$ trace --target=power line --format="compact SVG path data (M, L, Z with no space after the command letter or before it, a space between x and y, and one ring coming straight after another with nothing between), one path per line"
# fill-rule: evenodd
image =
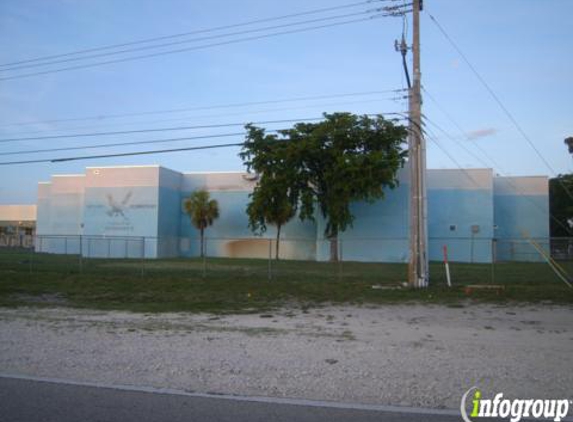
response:
M508 182L514 189L521 196L537 208L543 213L547 213L551 219L555 221L559 225L564 228L567 232L571 233L571 230L551 213L549 209L544 209L537 203L533 200L527 196L510 180L510 176L505 176L506 182ZM476 187L480 187L478 183L469 174L466 169L462 168L458 161L444 148L440 145L437 138L434 132L433 137L428 137L428 139L431 139L434 143L449 159L453 161L457 168L463 172Z
M177 148L129 152L108 154L92 155L46 159L24 160L18 161L0 162L0 166L29 164L46 163L56 163L82 160L95 159L118 157L145 155L159 154L176 152L211 149L234 147L243 146L247 143L242 142L238 143L231 143ZM172 141L173 139L168 140L160 140L163 142Z
M547 211L551 219L552 219L565 229L568 232L572 232L569 228L559 220L548 210L543 209L539 204L524 194L524 192L511 180L511 176L505 174L501 171L498 172L505 178L508 183L517 193L543 212ZM451 140L456 141L453 137L438 125L430 120L427 116L424 116L427 121L439 130ZM439 145L435 136L434 137L434 143L457 165L459 169L463 170L457 161ZM464 147L462 148L487 167L491 166L469 151L461 142L457 144ZM458 127L461 133L465 135L465 131L453 120L451 121ZM436 104L438 104L436 99L430 96ZM426 94L430 94L425 89ZM442 109L445 114L447 112Z
M244 126L247 122L238 122L236 123L226 123L203 125L181 126L173 127L140 129L123 131L95 132L72 134L45 136L32 137L12 138L0 139L0 143L18 142L22 141L41 140L55 139L102 136L121 135L140 133L148 133L170 131L205 129L239 126ZM324 117L317 117L313 118L298 118L274 120L260 121L251 123L256 125L267 124L286 123L296 121L311 121L322 120ZM387 113L378 113L376 114L397 115L401 115L401 113L395 112L389 112Z
M394 98L377 98L368 100L348 101L343 102L312 104L303 106L295 107L267 108L263 110L253 110L230 113L197 115L157 120L146 120L145 123L149 124L170 122L186 120L190 118L207 118L229 116L235 116L268 113L280 111L289 111L305 109L318 108L355 104L363 104L377 102L387 100L391 100ZM66 131L82 129L86 129L101 128L101 125L76 126L58 129L57 128L40 130L19 132L11 135L14 136L20 136L41 133L57 132L62 130ZM104 126L109 127L132 125L137 125L143 123L140 121L130 122L104 123ZM291 100L282 102L293 102ZM201 109L201 107L196 108Z
M0 162L0 166L53 162L51 163L99 158L104 158L143 155L158 154L172 152L219 148L224 148L234 146L243 146L245 142L241 143L232 143L168 149L140 151L108 154L44 159L24 160L16 161ZM155 140L137 141L124 143L102 144L91 145L79 147L66 147L38 150L20 151L12 153L2 153L1 155L26 154L69 150L90 149L109 147L125 146L173 142L202 139L246 135L245 131L238 133L231 133L190 137L159 139ZM267 133L279 133L282 129L266 130ZM405 114L397 111L396 113L385 113L402 116ZM405 118L394 118L393 121L403 120ZM306 121L323 119L304 119ZM380 115L378 114L368 114L367 116Z
M345 106L344 112L351 112L346 106L359 104L364 105L371 103L379 103L387 99L384 98L380 99L361 101L350 101L342 103L326 103L302 106L294 107L268 108L261 110L257 110L215 114L197 115L165 119L153 120L137 121L118 123L120 122L104 124L102 128L108 130L112 128L139 125L143 123L150 124L154 124L170 122L180 122L182 121L189 122L190 119L205 118L211 119L217 117L242 116L250 116L262 114L270 114L278 112L291 111L296 111L306 109L321 109L321 112L331 113L336 111L326 109L335 106ZM11 133L11 136L20 136L36 134L41 134L60 133L64 134L74 130L87 129L101 129L102 125L89 125L87 126L76 126L69 128L40 130ZM365 114L363 112L354 114Z
M144 39L128 42L79 50L66 53L44 56L13 62L0 64L0 67L10 66L71 56L99 51L107 50L158 41L177 38L204 33L214 32L222 30L268 22L292 18L302 16L344 9L372 3L372 0L339 5L339 6L315 9L303 12L259 19L234 24L226 25L180 33Z
M470 139L466 132L458 123L453 117L437 100L425 87L422 87L426 95L446 117L457 129L462 136L466 139L470 140ZM498 170L502 171L504 169L497 162L497 161L475 142L471 142Z
M56 60L37 63L19 65L2 69L0 67L0 72L6 72L23 69L59 64L118 55L141 51L157 49L178 45L193 43L195 42L230 37L252 33L261 32L300 25L327 21L363 15L372 13L369 11L362 11L355 13L338 15L297 22L293 22L284 24L227 33L201 37L185 40L145 46L89 55L77 57L72 57Z
M449 139L454 142L461 147L464 151L470 155L486 167L490 167L490 164L486 162L474 153L461 142L457 142L453 136L447 132L439 125L432 120L426 115L423 115L423 118L429 123L442 133Z
M28 73L0 78L0 81L12 80L29 77L62 72L64 71L81 69L101 66L111 64L168 55L226 45L255 40L296 33L312 31L327 28L374 20L384 16L371 16L371 17L349 20L340 22L309 27L249 37L242 38L197 46L159 52L136 56L93 63L60 68L38 72Z
M168 138L164 139L150 140L136 141L116 143L96 144L92 144L79 146L69 147L47 148L43 149L27 150L4 152L0 152L0 156L17 155L32 154L49 152L77 150L92 149L116 147L137 145L163 143L215 138L246 135L246 132L233 132L235 133L230 133L189 137ZM277 129L275 130L266 130L266 133L277 133L282 129ZM393 120L403 120L402 118Z
M62 135L44 136L34 137L14 138L0 139L0 143L14 142L36 140L59 139L66 138L89 137L100 136L121 135L139 133L145 133L169 131L189 130L200 129L207 129L227 127L238 126L244 126L246 122L240 122L236 123L228 123L204 125L182 126L174 127L141 129L124 131L96 132L74 134ZM314 118L302 118L290 119L272 120L253 122L253 124L264 124L283 123L295 121L308 121L321 120L323 117L318 117Z
M509 110L503 103L498 96L472 64L467 57L445 30L432 14L428 13L429 16L439 30L461 57L481 83L521 135L527 142L536 154L555 177L558 174L555 170L540 152ZM559 181L567 195L573 200L573 195L562 181L560 179Z
M424 132L428 135L428 139L432 140L435 145L456 165L458 169L462 171L467 178L477 187L481 185L468 173L467 169L464 169L458 161L457 161L453 155L448 152L446 148L441 145L435 133L430 129L425 129Z
M174 142L193 140L217 138L235 136L245 135L245 132L235 132L233 133L227 133L223 134L173 138L150 140L116 143L94 144L71 147L64 147L29 150L25 150L0 153L0 156L17 155L32 154L50 152L80 150L106 148L125 146ZM268 133L278 132L275 130L265 131Z
M69 157L49 159L44 159L30 160L6 162L0 162L0 166L13 165L44 163L55 163L73 161L105 158L144 155L168 153L185 151L213 149L243 146L243 142L239 143L233 143L199 146L179 148L144 151L96 155L84 156Z
M98 120L128 117L142 116L156 114L164 114L189 111L204 110L226 108L242 107L254 105L261 105L286 102L305 101L310 100L336 98L354 96L363 96L387 93L396 93L404 91L406 89L386 89L388 90L367 91L347 93L328 94L324 95L294 97L275 100L269 100L234 103L218 105L190 107L174 109L157 110L142 112L101 115L73 118L44 120L40 121L18 122L0 125L0 127L14 126L55 123L75 121Z

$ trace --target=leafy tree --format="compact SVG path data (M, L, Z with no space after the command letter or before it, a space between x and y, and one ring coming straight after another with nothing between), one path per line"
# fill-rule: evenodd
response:
M559 175L555 178L549 179L549 192L550 212L553 217L550 221L550 237L568 237L573 236L573 229L569 225L568 220L573 219L573 201L567 192L573 192L573 174Z
M219 217L219 211L218 202L210 197L209 193L205 190L197 190L190 194L190 195L184 202L184 207L186 212L189 216L192 224L200 231L200 235L201 249L200 256L203 257L205 252L204 231L207 227L211 226L215 220Z
M407 129L381 117L358 116L348 113L324 114L324 120L317 123L299 123L290 129L279 131L277 136L269 135L257 138L252 136L259 129L250 126L243 154L251 158L246 163L256 170L257 159L261 159L266 163L267 171L272 168L274 163L279 163L277 170L285 170L284 183L288 186L286 203L299 210L299 218L314 220L317 210L326 221L324 235L331 240L331 260L338 260L338 235L352 225L354 218L350 208L351 203L357 201L373 202L383 197L385 188L395 188L398 183L396 176L398 169L404 165L407 154L403 147L407 134ZM267 156L274 157L275 161L266 159Z
M251 200L247 207L247 213L249 217L249 226L254 232L263 233L267 230L267 224L275 225L277 229L276 235L275 258L279 260L280 238L282 226L292 219L296 212L298 199L291 186L294 175L290 166L289 153L290 145L284 142L279 143L276 135L267 135L263 129L257 128L251 125L247 125L247 145L240 155L249 170L254 170L259 176L259 182L250 196Z

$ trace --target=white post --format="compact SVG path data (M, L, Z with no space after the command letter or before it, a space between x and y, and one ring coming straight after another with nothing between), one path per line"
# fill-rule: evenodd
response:
M447 245L444 245L443 248L443 252L445 268L447 281L448 287L451 287L451 281L449 268L448 257Z

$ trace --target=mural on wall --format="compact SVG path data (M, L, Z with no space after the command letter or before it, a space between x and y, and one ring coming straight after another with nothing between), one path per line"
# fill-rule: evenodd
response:
M116 188L92 188L86 190L86 203L84 220L86 224L86 234L119 235L156 236L156 225L149 222L156 220L157 200L155 189L143 188L132 188L128 189Z
M112 193L108 193L106 196L108 203L108 208L107 215L111 217L116 217L120 216L127 220L128 220L124 212L127 206L132 195L132 191L129 191L125 196L121 202L122 203L117 203L114 199Z
M106 213L111 219L105 227L105 232L118 232L131 233L135 230L128 216L128 204L133 194L133 191L128 191L124 196L121 202L117 202L114 198L112 193L106 194L107 203L108 209Z
M159 181L156 168L133 168L108 169L100 174L98 170L88 174L87 182L80 177L54 177L53 182L39 184L37 226L39 235L63 236L53 241L46 239L36 248L45 252L82 254L94 257L138 257L199 256L199 234L179 204L197 188L207 188L219 204L221 216L206 234L208 257L267 258L275 245L276 228L271 225L263 237L256 237L248 227L248 217L245 212L253 182L247 181L242 173L184 174L169 174ZM549 245L549 231L547 177L522 177L506 178L494 177L492 171L487 169L428 170L429 257L436 260L442 258L443 246L447 246L451 259L461 262L491 262L493 256L499 260L535 261L542 258L526 239L521 239L521 229L526 228L530 235L548 251ZM356 203L352 205L356 218L353 227L340 235L340 254L345 261L388 262L407 262L409 254L408 239L408 184L406 178L398 188L389 192L384 200L373 203ZM329 256L329 242L323 239L324 221L318 217L315 223L293 220L284 227L281 243L281 259L327 260ZM84 236L84 244L72 239L80 235Z

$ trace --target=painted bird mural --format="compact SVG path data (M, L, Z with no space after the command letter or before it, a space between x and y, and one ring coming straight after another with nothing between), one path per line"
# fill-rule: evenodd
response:
M132 195L132 192L128 192L125 196L123 200L118 204L110 193L106 195L108 203L109 209L106 214L111 217L116 217L121 216L126 218L124 211Z

